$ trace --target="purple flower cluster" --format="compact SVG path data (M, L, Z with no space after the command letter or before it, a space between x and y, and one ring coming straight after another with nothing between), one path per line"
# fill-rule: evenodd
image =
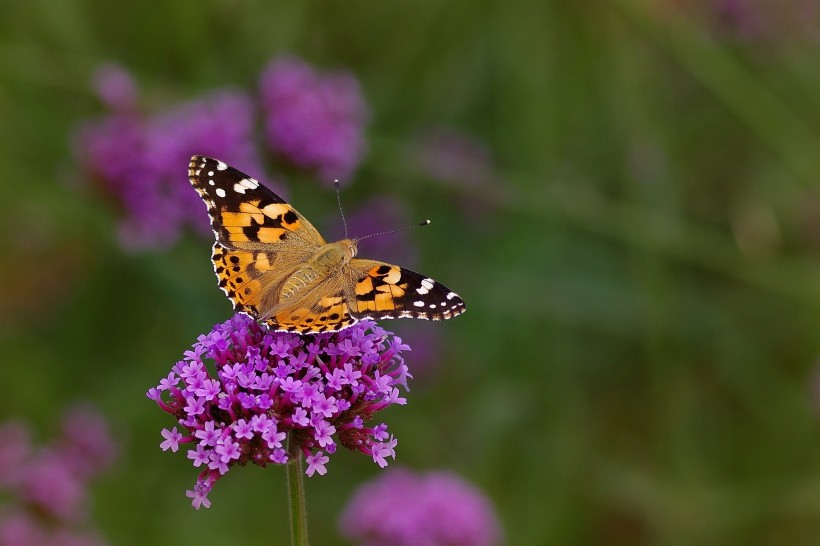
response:
M417 474L405 469L395 469L360 487L348 504L339 521L341 533L353 542L368 546L492 546L500 543L502 538L501 528L490 501L482 493L453 473L441 471Z
M254 122L253 102L245 93L230 90L220 91L200 99L184 103L154 115L141 115L136 107L136 86L124 70L106 64L97 74L95 86L101 98L112 110L107 117L83 124L76 133L75 146L77 155L84 168L100 186L103 192L115 201L124 214L119 231L122 244L128 248L166 246L175 242L184 227L189 226L204 233L208 233L208 221L198 197L186 180L184 168L192 154L215 155L242 169L259 172L259 164L252 138Z
M76 154L84 170L98 185L101 192L114 201L122 212L119 230L121 244L129 249L172 245L186 226L207 234L208 222L199 199L186 180L184 167L191 156L197 154L217 157L239 169L258 177L262 172L255 132L256 104L249 94L235 90L223 90L149 114L141 112L138 89L129 72L115 65L105 64L97 70L93 83L96 93L109 112L105 117L84 123L76 132L74 142ZM295 166L317 172L328 182L334 178L349 179L359 163L366 147L362 131L369 115L357 79L347 72L322 74L295 58L287 57L272 61L261 77L260 98L269 146L276 156Z
M0 546L95 545L104 543L88 525L88 483L113 462L119 450L108 431L108 425L100 414L88 407L77 407L65 413L59 437L49 445L36 448L31 444L28 425L13 421L0 424L0 492L7 501L0 506Z
M194 489L187 492L195 508L211 506L207 496L217 480L235 465L255 464L264 467L269 464L284 464L299 454L305 455L307 476L326 473L325 466L339 444L368 455L381 467L387 466L387 457L394 458L397 441L384 423L371 427L365 425L377 412L393 404L405 404L398 387L406 388L408 372L400 353L410 349L400 339L369 321L362 321L340 332L305 336L271 331L243 314L238 314L199 339L157 387L148 390L148 397L177 419L182 428L163 429L161 449L176 452L182 443L190 446L186 454L195 467L202 467ZM213 360L211 370L202 359Z
M260 96L265 115L265 127L267 139L272 150L298 167L316 170L321 178L330 183L336 178L344 182L351 177L366 149L363 129L369 117L368 107L364 100L357 80L347 72L319 73L309 65L293 57L283 57L271 62L265 70L260 80Z

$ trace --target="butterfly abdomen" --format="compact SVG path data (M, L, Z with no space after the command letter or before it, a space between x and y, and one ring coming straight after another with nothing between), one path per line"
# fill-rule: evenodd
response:
M311 286L321 277L314 267L307 265L301 267L287 277L282 286L280 293L280 302L294 297L305 291L305 289Z

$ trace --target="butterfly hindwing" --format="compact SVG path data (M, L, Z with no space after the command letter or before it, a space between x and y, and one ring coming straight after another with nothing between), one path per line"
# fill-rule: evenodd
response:
M257 315L265 293L264 275L271 270L269 256L263 252L258 252L228 249L216 242L213 247L212 254L212 260L220 287L234 305L235 310L247 313L253 316Z
M348 266L355 281L350 298L354 301L353 315L358 318L369 317L375 319L402 318L415 318L431 320L445 320L463 313L466 308L463 299L442 284L428 277L399 266L371 260L353 259Z
M315 333L336 331L356 323L358 319L354 317L344 293L344 289L339 289L335 291L327 290L324 296L312 298L306 298L302 305L284 309L267 320L267 324L274 329L304 333ZM332 283L334 279L328 279L327 283ZM313 302L312 306L307 302Z

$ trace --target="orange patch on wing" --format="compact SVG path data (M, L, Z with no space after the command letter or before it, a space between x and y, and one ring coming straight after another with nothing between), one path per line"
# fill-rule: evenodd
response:
M380 273L379 270L386 266L384 265L378 265L373 267L368 271L368 275L372 277L377 278L383 282L389 284L397 284L401 278L401 268L397 266L387 266L389 267L388 271L384 273Z
M232 243L241 242L250 242L250 241L243 230L245 228L242 226L223 226L229 235L229 239Z
M390 284L394 284L398 283L401 278L401 272L399 267L394 266L383 278L384 282Z
M395 305L392 294L380 293L375 295L375 306L376 310L395 310Z
M320 303L325 308L329 309L341 303L343 299L341 296L331 297L333 296L323 297Z
M264 217L260 214L248 214L241 212L235 212L225 211L221 213L222 224L227 227L241 226L239 227L249 226L253 220L261 222Z
M402 285L389 285L390 287L392 296L395 298L403 297L405 293L405 291Z
M281 228L263 227L258 230L257 236L258 242L267 243L274 243L280 241L282 237L286 232L286 230Z
M372 278L368 276L356 284L355 289L355 295L362 295L367 294L373 291L373 283Z
M256 260L254 266L256 270L262 272L267 271L271 269L271 265L267 254L261 252L256 256Z
M292 207L284 203L273 203L264 207L261 211L262 213L271 218L276 218L283 215L292 210Z

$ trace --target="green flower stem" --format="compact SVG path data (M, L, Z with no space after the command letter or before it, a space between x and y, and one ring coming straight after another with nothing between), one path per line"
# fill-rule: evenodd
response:
M289 502L289 508L291 532L291 542L292 546L308 546L307 516L305 502L303 465L302 463L303 457L300 451L296 450L296 452L291 454L291 459L287 465L287 478Z

